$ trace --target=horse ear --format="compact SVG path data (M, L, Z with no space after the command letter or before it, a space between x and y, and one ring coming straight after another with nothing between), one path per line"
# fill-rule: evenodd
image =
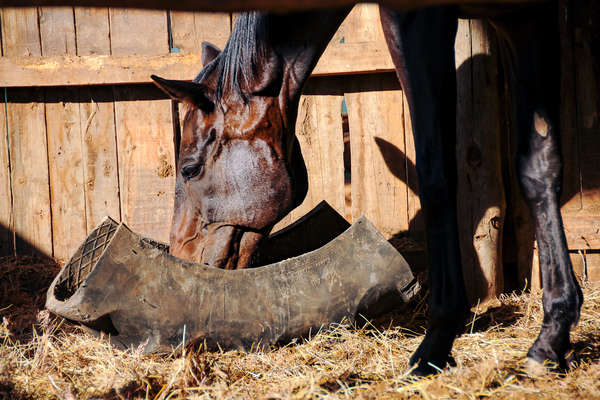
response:
M170 80L161 78L155 75L150 75L156 85L164 92L173 99L176 100L189 103L196 106L202 110L209 112L214 108L214 102L210 99L214 98L211 89L204 85L199 83L179 80Z
M202 62L203 66L205 66L214 60L221 52L221 50L217 47L211 43L209 42L204 41L203 43L202 41Z

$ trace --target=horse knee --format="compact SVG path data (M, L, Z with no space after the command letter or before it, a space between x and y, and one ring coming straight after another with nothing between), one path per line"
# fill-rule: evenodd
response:
M556 130L547 117L542 112L534 112L531 130L528 135L528 140L521 144L521 148L518 155L518 175L523 194L527 201L535 203L560 196L562 172L562 163Z

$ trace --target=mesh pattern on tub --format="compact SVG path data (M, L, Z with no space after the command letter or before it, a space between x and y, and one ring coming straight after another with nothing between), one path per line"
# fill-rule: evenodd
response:
M56 284L54 294L57 300L64 301L73 295L87 276L88 276L106 247L107 247L119 225L113 220L107 219L90 233L82 245L81 245L65 267L60 279Z

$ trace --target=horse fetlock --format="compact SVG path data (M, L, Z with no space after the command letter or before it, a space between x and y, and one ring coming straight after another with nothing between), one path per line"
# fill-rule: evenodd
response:
M456 362L451 355L451 348L456 335L452 333L452 329L441 327L434 328L430 327L427 332L421 344L409 360L409 364L413 369L409 372L415 376L424 376L436 374L448 366L456 366Z
M580 316L580 312L583 302L583 296L580 288L576 280L573 284L577 287L569 287L560 297L554 298L550 301L545 301L544 309L545 315L545 321L551 321L557 324L560 330L568 330L572 328L578 323Z

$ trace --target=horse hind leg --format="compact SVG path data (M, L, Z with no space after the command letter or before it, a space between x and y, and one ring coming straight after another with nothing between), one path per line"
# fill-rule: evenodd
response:
M560 151L559 120L559 75L558 32L556 12L553 7L533 8L529 14L518 18L514 17L493 22L504 40L510 60L505 63L512 70L510 75L513 106L516 112L517 148L517 168L520 186L534 220L536 238L538 243L541 277L543 288L543 321L539 335L527 354L530 367L550 361L559 369L567 369L573 359L570 341L570 330L578 321L583 300L582 292L572 269L560 211L560 200L562 173L562 163ZM539 372L539 368L535 368L534 373Z
M456 134L455 118L456 102L456 89L454 43L457 27L457 18L453 8L429 8L407 13L398 12L380 7L382 25L389 49L410 107L416 153L416 164L421 204L426 225L430 296L429 301L429 324L424 340L410 360L414 375L425 375L436 373L448 364L454 364L450 354L455 337L464 330L464 323L467 313L467 302L461 266L458 238L456 194L456 156L455 152Z

